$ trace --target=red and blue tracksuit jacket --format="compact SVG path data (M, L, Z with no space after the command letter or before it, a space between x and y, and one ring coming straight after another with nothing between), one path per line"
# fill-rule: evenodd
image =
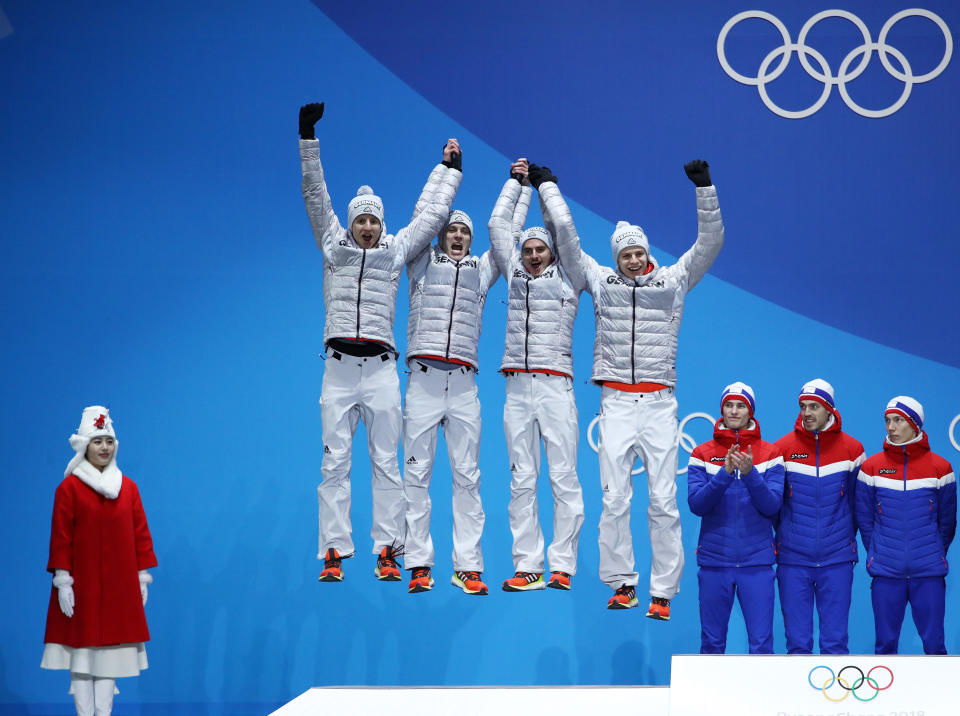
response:
M781 506L784 476L783 458L774 445L761 439L759 426L755 420L750 428L735 430L725 428L721 419L715 423L714 439L695 448L688 463L688 503L692 512L702 517L697 554L697 565L709 567L739 567L769 565L774 563L773 521ZM735 442L745 451L749 445L753 452L753 467L749 473L742 475L737 471L729 475L724 469L725 455Z
M816 567L858 560L854 503L858 472L865 456L862 444L842 431L840 414L834 410L832 423L820 432L806 430L799 415L794 430L774 443L784 457L785 479L783 500L776 536L777 560L780 564Z
M870 575L899 578L944 576L948 573L947 550L955 535L957 520L957 494L955 478L950 462L930 451L926 433L922 432L918 439L902 445L894 445L885 440L882 452L872 456L861 467L858 478L856 514L867 556L867 570Z

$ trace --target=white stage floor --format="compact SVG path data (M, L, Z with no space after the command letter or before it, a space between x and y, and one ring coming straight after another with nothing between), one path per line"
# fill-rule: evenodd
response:
M271 716L316 716L320 714L343 716L381 716L385 713L395 716L423 716L427 714L465 713L474 716L548 712L553 716L578 715L597 713L639 713L651 716L667 715L669 710L669 687L599 687L395 687L330 687L312 688L275 712Z

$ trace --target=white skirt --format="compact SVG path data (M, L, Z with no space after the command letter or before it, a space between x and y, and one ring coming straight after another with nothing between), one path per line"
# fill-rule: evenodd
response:
M46 669L69 669L71 673L87 675L98 678L116 678L136 676L143 670L148 668L148 664L144 642L100 647L75 648L55 643L46 643L40 667Z

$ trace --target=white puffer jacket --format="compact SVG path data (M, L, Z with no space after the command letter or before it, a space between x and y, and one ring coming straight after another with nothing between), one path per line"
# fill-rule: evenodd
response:
M461 171L438 164L432 171L420 197L411 223L393 235L387 234L385 223L379 243L371 249L361 249L354 240L348 227L342 227L332 208L319 157L319 141L301 139L299 143L303 178L302 189L313 234L324 259L323 284L326 315L323 340L325 344L333 338L366 339L380 341L392 349L396 346L393 331L397 291L401 272L409 257L419 254L443 226L462 177Z
M436 245L430 245L407 266L410 289L410 305L407 333L407 361L416 356L425 356L465 362L474 367L478 367L478 345L481 329L481 316L487 293L500 274L488 251L480 257L468 255L458 262L453 260Z
M555 255L555 261L538 276L532 276L524 269L518 243L521 238L530 202L531 189L511 178L506 181L494 208L488 226L495 259L508 281L508 306L505 345L501 371L547 369L573 376L572 334L583 284L574 285Z
M724 243L724 232L715 186L697 187L698 235L695 244L683 254L677 263L666 267L654 265L653 271L633 280L612 269L599 266L595 260L581 250L579 238L569 210L554 182L544 182L539 189L548 223L556 227L558 250L562 263L571 276L583 280L594 299L596 326L592 380L597 383L608 381L627 383L652 382L675 387L677 346L686 293L700 281L715 260Z

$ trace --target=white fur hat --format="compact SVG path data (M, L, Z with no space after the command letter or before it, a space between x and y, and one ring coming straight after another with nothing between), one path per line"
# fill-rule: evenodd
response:
M611 248L615 264L617 262L620 252L628 247L635 246L641 246L649 253L649 241L642 228L636 225L632 225L625 221L619 221L611 237Z
M112 421L108 409L102 406L89 406L84 409L79 426L76 433L70 436L69 443L76 454L65 469L65 476L71 474L80 462L85 459L87 448L91 440L96 437L105 436L116 437ZM113 463L116 459L116 453L114 453Z
M366 185L364 185L358 188L357 195L349 202L348 209L348 232L352 229L354 220L360 215L367 214L374 216L381 222L381 238L386 233L382 200L374 194L372 188Z

